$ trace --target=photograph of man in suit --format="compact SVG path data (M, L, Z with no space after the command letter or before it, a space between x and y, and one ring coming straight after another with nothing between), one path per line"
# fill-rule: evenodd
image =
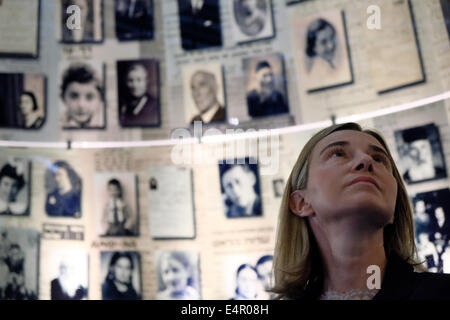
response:
M149 39L153 38L153 0L116 0L115 3L116 27L116 35L119 40L128 40Z
M192 75L190 83L191 85L191 94L199 113L192 118L191 123L195 121L201 121L204 123L223 121L226 119L226 114L224 106L219 103L218 98L218 83L215 75L209 71L199 70Z
M218 0L178 0L179 17L181 38L181 45L184 50L191 50L222 46L222 38L220 16L220 5Z

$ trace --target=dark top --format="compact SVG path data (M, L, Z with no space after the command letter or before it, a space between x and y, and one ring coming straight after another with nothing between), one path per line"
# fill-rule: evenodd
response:
M283 96L279 91L275 90L270 97L262 101L261 102L260 95L256 90L252 90L252 91L248 93L247 98L248 112L251 117L256 117L273 115L285 113L289 112L288 107Z
M219 108L208 123L225 121L226 119L226 112L224 107L220 105ZM202 118L200 114L196 115L192 118L191 123L192 125L194 122L195 121L202 121Z
M205 0L202 9L194 13L191 4L191 0L178 0L181 38L182 48L185 50L191 50L211 47L222 46L222 39L220 17L219 4L219 0Z
M72 190L62 195L56 190L47 195L46 207L46 211L49 216L59 216L76 217L80 217L81 213L80 206L80 191Z
M153 98L148 94L138 100L130 101L120 109L120 118L119 120L122 127L128 127L151 126L158 125L160 121L157 100ZM132 113L135 108L144 97L148 98L142 109L136 114Z
M376 294L373 300L445 300L450 299L450 274L444 274L425 272L414 272L413 266L402 260L397 255L392 255L388 260L383 280L380 291ZM322 292L322 284L321 280L316 280L310 282L306 289L298 292L297 299L302 300L317 300L320 296Z
M74 296L69 296L62 288L60 283L58 279L55 279L51 281L51 299L54 300L82 300L87 294L87 290L81 286L79 286L75 292Z
M116 34L119 40L151 39L153 38L153 12L152 7L147 4L149 4L148 0L137 0L133 11L129 12L130 0L127 4L124 11L116 10Z
M140 298L135 290L132 286L133 285L129 285L127 290L126 292L122 292L118 291L116 286L113 281L114 280L107 279L102 285L102 296L103 300L139 300Z

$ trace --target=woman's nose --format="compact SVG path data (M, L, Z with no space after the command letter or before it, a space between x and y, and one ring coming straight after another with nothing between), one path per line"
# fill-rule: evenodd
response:
M372 159L369 155L365 154L360 156L356 159L353 169L357 171L373 171L373 164Z

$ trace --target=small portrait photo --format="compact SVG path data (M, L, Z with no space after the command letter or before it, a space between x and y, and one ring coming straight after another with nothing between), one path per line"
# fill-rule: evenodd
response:
M23 216L28 216L30 212L31 165L31 161L23 158L16 158L12 157L10 158L0 158L0 215Z
M158 61L153 59L140 60L118 61L117 64L119 111L119 122L122 127L135 127L160 126L160 112L159 81Z
M154 33L154 21L153 0L115 0L115 14L116 36L120 41L133 40L148 40L153 39Z
M61 0L60 23L61 28L60 38L62 43L74 44L87 43L101 43L103 40L103 0Z
M39 232L29 229L21 229L0 227L0 300L38 300L39 262Z
M70 164L65 161L57 161L46 168L45 179L45 187L47 195L45 207L47 215L51 217L62 217L81 218L81 200L82 182L80 177Z
M156 300L200 300L201 298L200 272L199 267L199 255L197 252L179 251L159 251L157 254L157 268L158 290Z
M442 148L439 130L435 124L431 123L423 126L409 128L402 130L398 130L394 133L400 162L399 167L404 180L407 184L411 184L426 181L445 178L447 174L444 154Z
M243 68L245 76L245 83L247 95L247 104L249 116L253 118L284 114L289 113L288 100L285 77L283 59L281 54L273 54L265 56L246 58L243 61Z
M94 179L97 217L97 234L106 237L137 236L139 232L137 181L136 175L132 173L96 173Z
M76 62L74 63L64 64L61 69L60 92L61 114L62 129L103 129L106 125L106 108L104 86L104 68L102 63L90 62Z
M444 19L444 21L447 31L449 39L450 39L450 1L446 0L440 0L440 2Z
M220 4L219 0L178 0L178 8L181 45L182 49L187 51L190 50L203 49L222 46L222 32L221 25Z
M44 75L34 74L4 73L0 73L0 127L23 129L37 129L41 128L45 121L46 115L46 81Z
M141 269L140 262L140 255L138 252L116 251L111 252L101 252L102 287L102 300L140 300L142 296Z
M149 181L149 186L150 190L157 190L158 188L158 186L157 179L153 177L151 177Z
M450 240L450 189L440 189L438 190L415 194L412 199L414 212L414 217L416 244L420 260L430 272L439 272L450 273L450 248L449 244Z
M345 17L343 11L337 10L317 14L306 18L292 19L293 41L295 48L295 55L301 74L301 84L309 93L352 83L353 81L353 76L347 39L345 23Z
M262 205L260 191L260 185L258 171L258 165L254 159L247 158L243 159L235 159L232 161L223 161L219 165L220 178L224 212L227 218L257 217L262 215Z
M186 123L192 124L196 121L201 121L205 124L219 122L225 122L227 117L226 113L224 81L222 66L217 63L207 63L200 65L189 65L184 67L182 71L183 79L183 97Z
M281 179L275 179L272 181L273 187L274 196L277 198L279 198L283 196L285 185L284 179L280 178Z
M225 276L226 290L230 300L267 300L272 299L274 295L267 291L272 289L274 283L273 270L273 255L269 254L249 254L244 256L238 255L229 258L225 263L225 270L228 274Z
M275 36L275 32L272 8L272 0L233 0L230 1L232 16L232 37L234 42L238 44L253 41L272 38Z
M48 271L51 275L50 290L50 296L51 300L87 300L88 296L88 256L85 251L73 249L60 250L52 251L47 265Z

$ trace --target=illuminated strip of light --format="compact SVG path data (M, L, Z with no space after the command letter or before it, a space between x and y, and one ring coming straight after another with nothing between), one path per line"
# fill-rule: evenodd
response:
M336 123L355 122L362 120L379 117L382 116L407 110L412 109L419 107L450 98L450 91L434 96L414 101L415 102L406 103L399 105L365 113L353 115L342 117L336 119Z
M96 149L119 148L132 148L153 147L166 146L182 144L191 144L198 143L198 139L194 138L184 138L182 139L173 139L159 140L137 141L128 141L116 142L118 141L110 142L100 142L96 141L90 142L72 142L72 149Z
M67 142L44 142L22 141L16 141L0 140L0 147L4 147L25 148L37 148L58 149L63 149L67 148Z

